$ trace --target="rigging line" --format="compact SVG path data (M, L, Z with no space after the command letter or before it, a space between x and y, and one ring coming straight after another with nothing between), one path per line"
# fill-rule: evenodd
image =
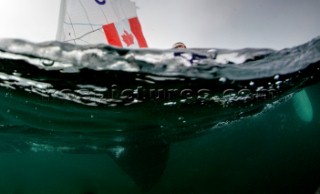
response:
M91 44L90 43L84 40L76 38L76 39L65 40L65 41L63 42L68 43L72 41L76 42L77 41L81 41L87 44Z
M105 33L103 29L102 28L98 30L101 34L105 35Z
M110 1L111 6L114 13L118 21L122 20L123 19L119 16L121 16L117 8L116 10L114 4L118 2L116 1Z
M74 23L72 24L74 25L85 26L91 26L89 25L94 26L102 26L105 24L96 24L90 23L92 24L88 23ZM71 23L66 22L62 22L66 25L72 25Z
M94 30L93 25L92 27L91 22L88 15L87 11L83 5L82 1L80 0L79 1L79 2L83 9L87 19L92 29L93 30Z
M63 42L68 43L72 41L76 42L74 41L77 39L72 39L68 40L64 40Z
M117 23L117 25L120 25L122 29L126 29L124 24L123 23L124 18L122 18L120 13L118 9L119 7L119 1L121 0L115 0L117 1L112 1L111 4L113 10L118 20ZM116 5L116 10L115 8Z
M104 17L106 20L107 24L109 24L109 21L106 15L105 14L104 9L103 11L102 6L98 5L97 5L104 16Z
M75 29L72 23L72 21L68 13L67 12L67 16L71 24L74 35L75 38L76 36L77 38ZM76 44L76 41L73 42Z
M75 40L81 39L90 34L100 30L103 28L101 27L102 28L95 29L82 35L78 37L73 38L75 39L71 39L68 41Z
M83 42L87 44L91 44L90 43L84 40L80 39L78 39L78 40Z
M119 15L124 16L125 16L125 15L122 9L120 8L122 8L121 4L121 0L118 0L117 3L117 10L119 14ZM122 16L121 19L123 18Z
M126 18L128 18L127 14L123 7L123 6L120 5L120 7L121 10L125 17ZM128 1L131 3L132 3L130 0ZM121 4L122 1L118 1L121 2L119 4Z

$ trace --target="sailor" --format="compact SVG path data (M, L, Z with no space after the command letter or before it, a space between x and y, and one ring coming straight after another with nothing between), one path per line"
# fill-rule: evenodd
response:
M181 42L178 42L174 44L172 48L175 49L186 49L187 48L185 44Z
M174 56L177 57L182 57L187 59L192 65L196 63L200 60L202 59L206 59L207 57L207 56L200 54L192 52L192 53L180 51L176 51L175 53L174 51ZM186 45L182 42L178 42L174 44L172 48L175 49L187 49Z

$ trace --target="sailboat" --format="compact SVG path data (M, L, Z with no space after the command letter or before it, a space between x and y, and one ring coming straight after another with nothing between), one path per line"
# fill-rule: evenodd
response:
M59 22L57 34L57 40L63 42L79 45L96 44L107 44L111 46L122 48L147 48L148 45L143 33L142 27L137 14L137 7L135 3L130 0L62 0L61 5ZM164 172L169 155L170 148L170 144L160 139L155 140L151 143L144 142L132 144L120 144L110 148L107 154L113 159L124 172L135 181L135 183L144 190L149 190L158 182ZM312 110L311 103L306 103L307 95L303 93L296 98L295 106L298 107L297 111L302 115L302 119L308 122L312 121ZM145 133L130 136L130 138L139 140ZM302 108L307 104L309 108ZM157 133L153 136L157 137Z
M130 0L62 0L61 4L58 29L56 39L59 41L78 45L99 44L107 44L114 47L123 48L147 48L148 46L144 36L140 22L137 13L137 8L134 2ZM142 190L149 190L158 182L162 175L165 168L169 153L169 145L160 140L152 143L152 145L143 142L133 145L116 145L110 148L107 154L116 162L121 169L127 173ZM140 138L136 136L132 138Z
M124 48L147 48L148 46L144 36L140 22L136 12L137 8L135 3L129 0L62 0L61 3L58 28L57 39L59 41L71 43L79 45L88 44L99 44L104 43L112 46Z

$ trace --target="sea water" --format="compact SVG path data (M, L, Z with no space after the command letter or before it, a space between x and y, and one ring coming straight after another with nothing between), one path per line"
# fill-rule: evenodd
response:
M103 45L80 46L56 42L35 44L21 40L4 40L0 41L0 182L0 193L187 193L315 193L320 185L320 140L319 119L320 39L317 38L303 45L278 51L267 49L248 49L235 50L213 49L163 50L135 50L119 49Z

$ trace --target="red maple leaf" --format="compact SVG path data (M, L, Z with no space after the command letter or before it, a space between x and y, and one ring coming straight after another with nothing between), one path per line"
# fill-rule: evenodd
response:
M130 34L125 30L124 29L124 34L121 36L123 40L123 42L125 42L127 46L128 48L129 46L134 44L134 38L132 34Z

